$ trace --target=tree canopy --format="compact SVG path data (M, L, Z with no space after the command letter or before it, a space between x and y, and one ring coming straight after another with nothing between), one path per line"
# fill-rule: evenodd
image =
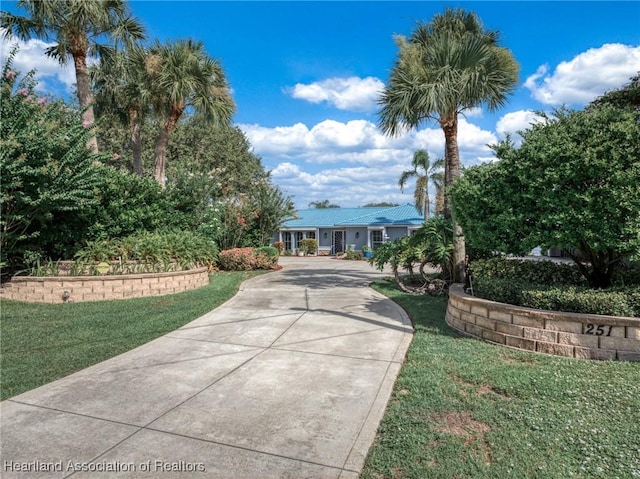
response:
M592 286L608 287L615 269L624 259L640 252L640 111L604 103L591 105L583 111L558 110L522 133L522 144L518 148L509 138L493 147L499 162L468 168L452 189L453 206L470 244L480 249L521 254L537 246L565 248Z
M27 11L28 16L20 16L5 12L0 13L0 24L6 36L14 36L24 40L30 39L32 35L46 41L54 41L54 45L46 49L46 54L65 64L71 57L74 63L77 87L77 95L85 124L91 125L94 121L94 116L87 63L87 57L109 55L114 43L124 43L131 44L144 38L144 30L140 23L131 14L127 4L124 0L77 0L73 1L45 0L19 0L17 6ZM89 139L88 145L97 153L98 147L95 136Z

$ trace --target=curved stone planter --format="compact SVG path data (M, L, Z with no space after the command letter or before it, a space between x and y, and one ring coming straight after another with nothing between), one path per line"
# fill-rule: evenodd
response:
M163 273L153 273L122 275L34 277L26 276L13 277L3 288L2 298L21 301L47 303L80 302L125 299L149 296L157 296L176 293L199 288L209 283L209 273L206 267L189 270Z
M562 356L589 359L640 361L640 319L636 318L581 314L539 310L490 301L465 294L461 284L451 285L446 316L446 323L460 333L490 342L518 349Z

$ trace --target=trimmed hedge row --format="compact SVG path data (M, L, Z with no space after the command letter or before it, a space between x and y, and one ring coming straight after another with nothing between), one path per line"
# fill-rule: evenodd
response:
M538 309L580 313L635 317L640 317L640 284L633 284L634 267L621 272L620 276L624 281L625 286L617 286L602 290L589 288L576 267L570 264L560 264L549 261L532 261L501 258L486 259L472 262L474 294L489 300Z

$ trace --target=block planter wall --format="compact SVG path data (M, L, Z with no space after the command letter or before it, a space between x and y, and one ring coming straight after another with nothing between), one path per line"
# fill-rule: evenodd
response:
M460 333L490 342L518 349L569 357L591 359L640 361L640 319L636 318L593 315L547 311L515 306L486 300L468 295L463 290L462 284L451 285L446 316L446 323Z
M153 273L122 275L88 276L25 277L14 277L11 281L4 285L2 297L7 299L30 302L51 303L64 303L68 292L68 302L79 302L124 299L151 296L157 296L176 293L199 288L209 283L209 276L207 267L189 270L163 273Z

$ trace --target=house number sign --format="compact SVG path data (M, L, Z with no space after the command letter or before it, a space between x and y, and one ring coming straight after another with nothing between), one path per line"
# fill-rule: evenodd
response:
M610 336L612 331L612 325L606 325L586 324L585 334L600 336Z

